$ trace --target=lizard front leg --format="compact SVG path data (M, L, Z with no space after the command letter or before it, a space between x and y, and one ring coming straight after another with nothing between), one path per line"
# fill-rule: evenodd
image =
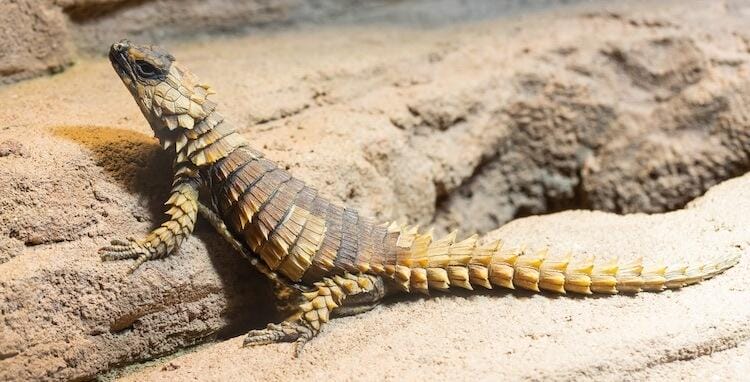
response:
M300 354L305 344L319 333L322 325L328 321L333 311L343 305L347 297L364 296L364 299L356 299L370 303L373 307L385 294L385 287L381 277L363 274L357 275L347 273L342 276L336 276L314 283L315 289L309 292L301 293L302 303L298 306L298 311L279 324L269 324L265 329L249 331L242 346L253 346L283 342L295 342L295 357Z
M171 217L142 239L113 240L109 246L102 247L99 251L102 260L106 261L130 259L136 259L127 272L131 273L146 261L161 258L173 253L192 232L195 225L198 210L199 182L198 178L176 178L169 200L165 204L170 208L165 212Z

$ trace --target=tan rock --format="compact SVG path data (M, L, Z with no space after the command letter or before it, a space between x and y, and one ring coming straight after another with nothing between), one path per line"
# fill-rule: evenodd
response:
M61 71L72 63L73 49L64 15L49 5L50 1L24 0L8 0L0 3L0 85L46 73L53 73Z

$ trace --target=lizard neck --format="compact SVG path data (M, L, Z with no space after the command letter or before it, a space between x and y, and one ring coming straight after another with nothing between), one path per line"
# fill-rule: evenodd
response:
M209 167L229 155L238 148L246 146L247 142L224 118L218 111L212 111L202 118L195 119L192 128L178 128L174 130L160 130L157 136L165 147L169 150L174 149L175 163L177 169L185 168L196 172L203 168Z
M187 168L197 171L204 167L209 166L228 155L237 148L246 145L244 141L216 110L218 105L207 98L213 93L208 85L203 84L190 72L173 61L170 71L164 80L153 86L145 86L131 87L134 97L164 149L169 151L175 155L175 165L177 169Z

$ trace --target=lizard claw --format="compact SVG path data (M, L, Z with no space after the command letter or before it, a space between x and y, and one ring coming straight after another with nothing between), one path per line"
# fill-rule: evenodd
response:
M317 332L304 323L297 321L285 321L279 324L269 324L266 329L256 330L249 331L243 342L243 346L257 346L275 343L290 342L295 342L295 347L294 356L298 357L301 353L305 344L315 336Z
M102 261L113 261L129 259L136 259L136 261L129 269L128 273L131 273L152 256L152 253L147 246L142 245L139 241L131 237L127 237L127 241L123 240L115 239L110 242L110 245L100 248L98 252Z

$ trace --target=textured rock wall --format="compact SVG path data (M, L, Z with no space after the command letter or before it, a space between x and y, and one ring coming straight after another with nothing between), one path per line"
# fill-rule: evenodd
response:
M341 24L354 23L391 23L407 25L437 25L453 22L513 15L580 0L550 0L498 2L491 0L474 0L470 2L455 0L318 0L314 1L296 0L3 0L0 6L0 85L48 73L57 73L72 65L80 55L103 55L112 42L128 37L140 42L163 43L178 40L194 40L222 34L229 35L253 31L288 29L293 26L337 22Z
M69 33L64 15L55 8L50 8L47 1L25 0L7 0L0 3L0 60L0 84L14 81L45 73L59 72L72 63L72 44L69 38Z
M438 205L437 222L484 232L512 218L575 207L624 213L643 212L662 212L681 207L721 180L741 174L748 170L750 137L747 70L745 66L746 44L736 35L727 40L709 41L666 22L630 20L591 14L592 22L629 23L628 38L607 41L587 48L582 44L563 45L535 55L529 70L521 69L507 80L517 91L496 110L496 125L485 126L487 130L500 126L508 127L507 133L491 143L475 173ZM476 200L492 200L486 204Z
M12 82L46 73L59 72L73 63L78 53L103 55L108 45L123 38L130 38L148 42L161 42L174 39L196 38L207 33L224 32L236 32L247 29L279 26L301 21L326 19L361 7L377 5L382 1L364 2L356 0L328 0L311 2L300 0L251 0L247 1L227 0L6 0L0 2L0 68L0 84Z

